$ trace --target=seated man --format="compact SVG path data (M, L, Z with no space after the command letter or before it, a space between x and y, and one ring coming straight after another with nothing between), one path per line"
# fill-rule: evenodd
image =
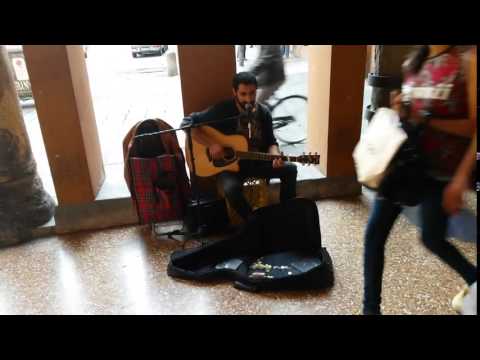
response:
M194 113L190 116L194 124L198 124L210 121L221 120L220 122L207 124L226 135L241 134L248 138L249 151L263 152L275 155L280 155L278 144L275 139L272 126L272 117L269 111L264 105L255 103L257 87L257 80L253 74L246 72L242 72L235 75L233 79L233 98L227 100L217 104L200 113ZM243 195L242 189L244 180L249 177L264 178L279 178L281 181L280 200L284 201L296 196L296 184L297 170L294 164L284 163L282 159L277 159L272 162L265 161L239 160L240 172L225 171L217 175L217 180L223 188L226 197L231 205L242 218L247 219L252 211L251 207ZM202 126L192 129L192 137L195 141L209 148L210 155L215 159L221 159L223 155L223 147L213 141L202 130Z

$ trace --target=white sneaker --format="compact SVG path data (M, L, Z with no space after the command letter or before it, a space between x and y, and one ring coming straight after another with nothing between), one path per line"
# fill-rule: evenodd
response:
M460 312L464 315L477 315L477 284L476 282L471 286L470 287L468 293L463 300L463 306Z
M452 303L452 307L457 313L461 314L462 312L465 297L469 294L469 288L466 284L459 293L453 298Z

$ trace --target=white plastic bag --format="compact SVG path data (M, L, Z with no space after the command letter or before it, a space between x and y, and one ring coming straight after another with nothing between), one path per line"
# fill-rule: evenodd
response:
M378 108L368 127L355 148L353 154L357 174L357 178L359 182L373 189L377 189L385 175L388 166L400 147L407 139L407 135L401 126L398 114L394 110L387 108Z

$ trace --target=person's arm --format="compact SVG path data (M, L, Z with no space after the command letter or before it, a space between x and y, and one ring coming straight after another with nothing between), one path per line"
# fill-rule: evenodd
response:
M443 206L446 212L450 214L456 214L460 209L463 202L463 194L469 189L470 177L476 164L476 142L477 138L476 129L477 105L476 93L477 85L477 66L476 51L473 51L469 64L469 69L467 78L468 90L469 116L469 120L471 124L473 135L469 148L466 152L452 179L444 191L443 198Z
M268 153L274 155L282 155L279 149L279 146L275 144L273 145L271 145L268 150Z
M259 54L256 60L252 66L249 70L252 73L257 76L265 71L268 71L271 67L271 65L283 59L282 55L280 51L280 45L261 45Z
M256 76L262 72L265 67L265 60L264 55L265 49L265 45L260 45L260 50L258 55L253 64L249 69L249 73L250 72Z
M449 214L454 214L460 211L460 209L463 203L463 194L469 189L470 179L474 168L476 164L476 133L471 142L470 146L456 172L454 176L447 186L444 191L442 204L445 210Z
M271 145L269 148L269 153L273 155L282 155L280 151L278 145ZM278 159L273 160L272 164L273 168L278 168L284 166L284 161L280 158Z
M207 147L214 145L214 143L207 134L205 134L201 127L199 128L195 128L191 130L191 134L193 139L194 140L198 143L199 143Z
M199 143L208 148L210 155L215 159L220 159L223 155L223 146L217 143L212 139L203 131L201 127L191 128L191 135L193 140ZM212 107L201 113L195 113L191 116L192 120L195 124L200 124L203 122L209 121L209 119L215 119L218 114L216 107Z
M282 155L279 149L279 147L274 135L273 130L273 120L270 112L265 108L264 125L264 140L268 148L268 153L274 155ZM283 159L277 159L273 161L272 165L275 169L284 165Z
M209 153L213 159L220 159L222 158L224 154L224 150L223 146L219 144L214 142L208 135L203 132L201 128L194 128L196 129L192 129L192 138L197 142L207 147Z

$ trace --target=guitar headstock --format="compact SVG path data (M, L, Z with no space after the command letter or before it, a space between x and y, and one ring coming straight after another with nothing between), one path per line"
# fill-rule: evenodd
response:
M319 153L312 154L311 152L307 154L305 152L304 154L297 157L297 162L302 163L300 164L308 165L312 164L314 165L318 165L320 160L320 155L317 154Z

